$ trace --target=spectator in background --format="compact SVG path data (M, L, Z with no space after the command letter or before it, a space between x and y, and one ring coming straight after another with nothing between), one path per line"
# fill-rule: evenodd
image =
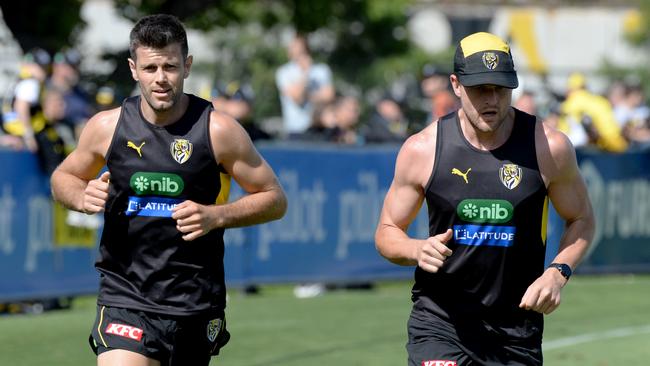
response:
M69 48L65 48L55 54L51 78L48 80L47 87L55 89L62 93L66 104L65 117L64 119L74 132L77 139L80 134L81 130L90 116L92 109L89 96L80 88L79 83L80 78L79 69L81 62L81 55L77 50Z
M39 147L34 137L34 132L31 124L32 118L41 108L41 96L51 60L49 53L41 48L35 48L26 53L20 66L20 71L19 80L14 88L14 92L11 104L11 111L3 114L3 129L9 134L22 137L25 146L29 151L36 152Z
M615 111L625 102L625 98L626 92L627 87L625 82L621 80L614 80L610 85L607 90L607 98Z
M420 85L422 91L424 95L428 100L429 110L425 126L443 116L456 110L459 105L458 99L451 91L450 87L449 74L441 71L434 66L428 64L423 67L422 72L422 79Z
M623 137L619 126L615 119L611 104L607 99L599 95L594 94L586 90L586 81L584 75L577 73L573 73L569 78L567 82L567 96L561 107L561 112L566 118L570 118L582 124L589 138L590 142L605 151L614 152L624 152L627 148L627 143Z
M512 106L522 111L533 115L537 115L537 107L534 93L530 91L523 91L521 95L517 99Z
M247 88L243 87L237 82L231 82L226 85L225 90L222 91L217 88L216 93L212 100L215 110L225 113L236 119L247 132L252 141L263 140L267 140L273 138L270 134L258 127L253 118L253 109L251 101L252 99L252 91L246 90Z
M118 101L116 101L115 88L110 85L105 85L98 88L95 94L95 108L96 112L108 110L119 106Z
M303 141L316 142L337 142L340 131L338 126L337 126L335 105L331 102L326 104L320 104L316 106L313 113L311 126L307 130L299 139Z
M567 118L562 115L560 110L561 106L559 102L553 102L549 107L548 112L544 119L545 124L564 133L569 139L574 147L581 147L586 145L590 142L583 126L580 122L571 118Z
M626 85L623 99L614 110L614 113L618 123L623 132L623 135L631 146L635 148L643 148L650 145L650 130L648 124L648 120L650 117L650 108L646 105L644 92L642 86L637 83Z
M357 98L353 96L340 96L335 103L335 118L338 129L338 134L335 142L342 144L354 144L358 145L363 143L363 139L357 132L360 114L360 106Z
M375 105L374 109L368 121L360 129L360 133L366 143L392 143L403 142L407 135L408 122L404 117L401 106L396 99L389 94L384 94Z
M276 82L280 95L282 111L284 133L290 138L298 136L307 130L311 124L311 119L315 105L332 102L335 96L331 70L325 63L314 63L305 36L297 35L290 43L287 50L289 61L278 69L276 73Z
M66 144L61 136L59 126L63 121L65 114L65 101L62 94L56 90L51 89L45 91L43 96L42 109L33 116L32 121L32 126L38 147L37 155L42 170L49 176L64 159L74 146L70 146Z

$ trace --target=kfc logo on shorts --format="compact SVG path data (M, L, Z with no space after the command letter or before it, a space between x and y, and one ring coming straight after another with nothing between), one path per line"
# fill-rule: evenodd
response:
M114 323L109 323L105 330L105 333L119 336L132 339L140 342L143 334L143 330L132 326Z
M423 361L421 365L424 366L457 366L457 362L456 361L444 360L431 360L427 361Z

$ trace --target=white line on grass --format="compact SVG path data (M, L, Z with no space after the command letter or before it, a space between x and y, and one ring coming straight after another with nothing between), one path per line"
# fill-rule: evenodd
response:
M626 337L634 335L650 333L650 324L642 326L628 327L618 328L600 332L587 333L575 336L562 338L553 340L547 342L543 342L543 348L545 351L552 350L575 345L578 344L614 338Z

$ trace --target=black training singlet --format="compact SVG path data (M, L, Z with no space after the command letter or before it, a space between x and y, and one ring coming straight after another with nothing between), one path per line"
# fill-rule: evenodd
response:
M472 146L463 135L457 113L445 116L438 122L436 154L432 175L425 189L425 193L429 216L429 231L431 236L444 232L451 227L454 236L448 245L454 252L445 261L438 273L428 273L418 267L415 272L415 284L412 291L414 301L425 296L426 311L457 324L471 318L489 322L496 331L517 338L539 338L543 327L541 314L522 310L518 306L527 288L542 274L544 267L546 231L547 191L538 167L535 143L535 117L515 109L514 126L511 135L503 145L491 151L482 151Z
M187 199L205 205L214 204L221 188L220 179L221 167L216 163L209 136L209 116L212 109L211 103L189 94L188 108L180 120L168 126L160 127L146 121L141 112L139 96L128 98L124 101L112 142L106 157L108 169L111 174L109 196L106 205L105 222L100 245L100 257L95 265L101 275L98 304L175 315L188 315L223 310L225 306L225 290L223 260L224 251L223 230L215 230L192 241L184 241L171 216L171 208Z

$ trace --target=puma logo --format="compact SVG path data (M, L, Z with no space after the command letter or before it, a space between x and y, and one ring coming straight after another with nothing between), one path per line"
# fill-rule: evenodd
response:
M468 178L467 176L471 170L471 168L470 168L464 173L459 170L460 169L454 168L453 168L451 173L454 175L457 175L463 178L466 184L468 184Z
M134 143L131 141L127 141L127 147L134 149L138 153L139 157L142 157L141 150L141 149L145 143L144 141L138 146Z

